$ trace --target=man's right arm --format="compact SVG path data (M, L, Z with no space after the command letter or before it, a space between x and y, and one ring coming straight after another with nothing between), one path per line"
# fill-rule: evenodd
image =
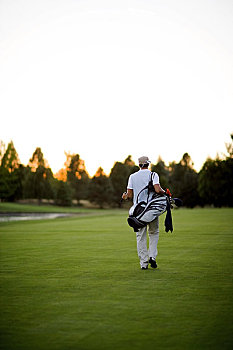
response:
M132 175L130 175L128 182L127 188L127 192L125 192L122 194L122 198L123 200L132 199L133 197L133 190Z
M127 189L127 192L124 192L122 195L122 199L127 200L128 199L132 199L133 197L133 190L131 189Z

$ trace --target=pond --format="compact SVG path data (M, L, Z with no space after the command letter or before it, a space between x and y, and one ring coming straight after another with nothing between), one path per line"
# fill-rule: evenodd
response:
M29 220L35 220L48 219L52 219L66 217L72 216L72 214L60 213L0 213L0 222L18 221Z

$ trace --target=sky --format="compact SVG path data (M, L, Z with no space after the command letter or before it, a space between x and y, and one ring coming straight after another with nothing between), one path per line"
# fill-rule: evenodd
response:
M186 151L194 161L194 167L198 172L207 158L226 153L225 143L230 141L230 135L233 131L233 0L39 0L0 0L0 139L7 145L12 139L21 162L26 165L36 148L40 147L54 173L63 168L66 157L65 152L78 153L85 162L87 170L92 177L100 165L108 175L115 161L124 161L129 154L136 163L139 156L147 155L154 165L160 156L167 165L173 161L179 162Z

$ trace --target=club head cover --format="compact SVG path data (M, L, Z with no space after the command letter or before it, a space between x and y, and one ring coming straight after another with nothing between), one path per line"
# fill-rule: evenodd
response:
M181 207L183 205L183 201L181 199L177 198L173 198L173 200L175 204L177 207Z

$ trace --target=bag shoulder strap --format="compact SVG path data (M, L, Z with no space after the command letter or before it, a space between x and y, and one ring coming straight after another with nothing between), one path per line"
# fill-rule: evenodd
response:
M147 203L149 199L149 193L154 190L153 183L153 177L156 175L154 174L156 173L152 172L151 171L150 178L148 185L141 190L138 194L137 196L136 203L138 203L139 197L139 196L143 191L147 189L148 190L147 199Z

